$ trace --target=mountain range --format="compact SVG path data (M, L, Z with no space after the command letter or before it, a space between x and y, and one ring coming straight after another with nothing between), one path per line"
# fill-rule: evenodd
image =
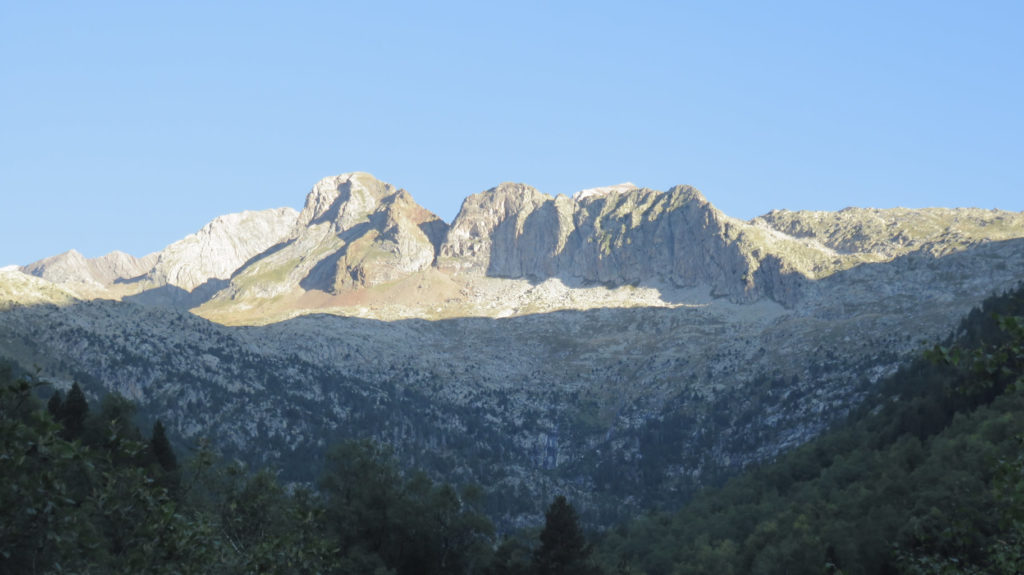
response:
M180 444L210 436L222 450L255 465L277 465L290 481L312 481L324 445L346 436L372 437L392 445L401 460L450 479L487 485L493 512L507 524L529 523L552 492L572 493L599 522L657 502L678 501L703 485L805 442L849 411L902 361L949 334L960 317L987 296L1014 286L1024 277L1024 213L966 208L892 209L849 208L836 212L774 211L748 221L728 217L689 185L659 191L623 184L552 197L524 184L506 183L466 198L451 225L417 204L409 193L360 172L321 179L308 194L301 213L287 208L223 216L157 253L138 258L118 252L90 260L73 251L0 273L0 353L66 386L76 379L133 398L148 417L160 417Z

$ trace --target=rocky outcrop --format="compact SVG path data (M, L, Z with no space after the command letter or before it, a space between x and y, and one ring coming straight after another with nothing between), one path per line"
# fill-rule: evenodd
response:
M406 191L375 179L371 175L357 172L326 178L317 183L309 194L290 237L263 257L239 270L228 289L217 297L221 300L242 298L249 296L266 298L294 291L316 290L333 294L348 290L369 287L395 280L433 265L442 238L448 226L435 215L418 205Z
M412 273L429 268L434 262L438 244L447 226L437 217L417 204L405 190L399 190L382 198L364 220L348 228L339 223L335 229L345 244L333 254L321 261L321 268L327 273L322 277L308 276L305 284L309 289L318 287L323 291L337 293L342 290L369 287L400 279Z
M750 302L766 297L790 307L797 305L809 283L862 264L884 262L915 252L938 258L984 243L1024 237L1024 214L976 209L885 210L850 208L837 212L772 212L747 223L724 215L694 188L680 185L663 193L626 184L580 191L572 197L551 197L523 184L505 184L466 199L441 250L440 267L450 271L506 278L525 278L538 281L553 278L614 286L666 283L679 287L709 286L713 295L727 297L736 302Z
M716 295L726 295L746 299L754 289L751 272L757 265L734 240L735 229L743 224L726 216L713 207L695 188L678 186L664 193L643 189L586 198L580 202L575 225L580 238L573 259L573 272L584 279L615 284L660 280L683 286L710 285Z
M86 258L74 249L21 267L21 271L57 284L72 285L76 284L97 287L109 285L118 280L125 280L143 275L157 259L157 254L151 254L142 258L137 258L123 252L115 251L97 258Z
M542 280L555 277L576 281L615 285L666 282L683 287L709 285L715 294L746 302L770 294L794 292L787 277L797 273L795 268L785 266L780 258L768 262L773 272L757 274L763 260L753 242L743 242L751 225L725 216L692 187L680 185L666 192L634 187L628 184L585 190L570 198L565 196L551 197L523 184L504 184L466 199L441 249L440 267L447 270L500 277Z
M984 242L1008 240L1024 236L1024 213L1020 213L972 208L879 209L867 208L846 208L837 212L777 210L755 219L755 223L763 223L791 237L811 239L842 255L856 255L886 260L920 250L936 255L942 255Z
M89 259L74 250L21 267L21 271L66 288L83 297L133 297L151 304L178 307L195 303L213 294L205 292L200 299L187 297L189 293L213 280L225 280L247 261L280 242L292 232L298 213L291 207L260 211L249 211L217 217L197 232L167 246L164 250L139 258L117 251L98 258Z
M558 262L573 227L574 202L563 196L554 198L524 184L504 183L494 188L468 197L464 202L440 250L439 266L445 270L481 273L501 277L549 277L557 275L561 270Z
M22 272L33 275L54 283L98 283L90 272L87 259L75 249L20 267Z
M190 291L212 279L227 279L247 261L287 238L294 228L299 213L289 207L262 211L249 211L217 217L197 232L170 245L159 253L157 261L147 275L147 279L157 285L171 285Z
M750 221L736 220L717 210L695 187L678 186L663 192L624 183L553 197L522 183L505 183L466 198L451 227L415 202L409 193L365 173L355 172L321 179L310 191L300 214L288 208L224 216L157 254L138 259L118 252L90 261L73 251L27 266L23 270L70 289L80 297L131 297L145 289L139 301L189 310L212 301L214 305L197 312L223 318L239 310L264 310L270 299L283 316L334 307L368 317L488 315L524 313L492 300L508 296L491 280L514 279L536 287L552 279L566 286L672 290L696 288L739 304L767 298L791 308L802 304L812 283L861 265L888 262L909 254L938 258L987 243L1024 237L1024 214L973 209L884 210L849 208L836 213L775 211ZM529 310L574 309L573 297L558 296L558 289L544 289L528 295ZM251 321L249 312L230 321Z

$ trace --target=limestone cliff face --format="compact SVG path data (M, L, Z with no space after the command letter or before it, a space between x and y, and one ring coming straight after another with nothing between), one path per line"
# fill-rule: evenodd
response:
M22 267L21 271L89 295L101 295L115 287L121 287L123 294L166 286L174 286L188 292L212 279L226 279L245 262L279 242L292 231L298 213L289 207L262 211L249 211L217 217L197 232L167 246L164 250L139 258L117 251L98 258L87 259L75 249ZM133 284L129 289L123 284Z
M97 258L86 258L80 253L73 249L61 254L38 261L20 268L23 272L57 284L67 285L71 287L76 285L97 288L111 284L116 281L134 278L145 274L156 260L158 254L151 254L142 258L137 258L123 252L115 251Z
M743 223L727 217L712 206L695 188L678 186L664 193L643 189L583 198L577 211L576 228L581 239L573 261L573 272L584 279L616 284L660 280L683 286L710 285L715 294L745 298L755 288L750 273L756 264L734 240L735 231Z
M1024 213L1019 213L973 208L878 209L868 208L847 208L837 212L776 210L753 220L763 223L792 237L811 239L840 254L869 256L879 259L889 259L919 250L935 255L942 255L980 242L999 241L1021 237L1024 232Z
M796 270L778 260L764 260L751 242L744 242L752 225L725 216L692 187L681 185L664 192L624 185L588 190L571 197L551 197L523 184L505 184L466 199L441 249L440 268L454 271L510 278L548 279L552 277L615 285L663 282L685 287L709 285L715 294L743 301L788 291L782 285L799 280L786 278ZM769 268L758 274L763 262Z
M914 252L938 258L985 243L1024 237L1024 214L971 208L891 209L848 208L837 212L797 212L775 211L745 223L721 213L694 188L680 185L663 193L626 184L583 191L572 197L551 197L523 184L505 184L466 199L441 249L440 268L460 273L537 280L555 278L615 286L663 282L680 287L709 286L712 294L742 303L767 297L788 307L797 306L811 283L863 264L887 262Z
M573 203L562 195L556 199L524 184L504 183L494 188L467 198L452 225L440 250L439 266L443 269L505 277L548 277L557 275L560 270L557 263L572 229Z
M292 208L279 208L262 211L248 211L218 217L193 234L170 245L159 253L157 261L147 278L157 285L171 285L190 291L212 279L227 279L248 260L277 244L290 233L294 226L298 213Z
M321 179L310 191L300 214L289 208L224 216L162 251L140 259L118 252L90 260L73 251L20 268L85 298L146 296L137 301L188 309L211 303L206 311L232 321L261 321L271 298L284 316L331 307L376 318L401 317L513 314L587 306L592 297L583 291L594 287L658 289L695 288L738 304L767 298L791 308L813 301L816 282L866 264L884 263L912 254L936 259L987 243L1024 237L1024 214L976 209L885 210L850 208L836 212L773 212L746 222L722 214L695 188L681 185L662 192L627 183L553 197L525 184L505 183L467 198L451 226L417 204L407 192L364 173L355 172ZM530 280L504 284L537 286L555 278L575 293L540 290L510 309L504 303L511 295L498 286L500 279Z
M225 293L218 296L221 300L248 296L271 297L288 292L316 290L334 294L348 290L369 287L400 278L432 266L447 225L435 215L416 204L409 193L359 172L326 178L317 183L309 194L290 237L263 257L240 270Z

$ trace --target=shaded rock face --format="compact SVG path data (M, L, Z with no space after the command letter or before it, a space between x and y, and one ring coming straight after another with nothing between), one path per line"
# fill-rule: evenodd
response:
M730 226L741 224L724 216L691 187L677 187L665 193L642 189L623 194L614 194L584 199L577 214L578 248L573 258L573 273L583 279L615 284L639 282L652 279L668 281L681 286L710 285L717 295L743 296L754 285L748 280L752 265L735 242L730 241Z
M561 198L563 210L559 211L555 199L524 184L505 183L486 191L470 196L465 200L440 249L439 266L443 269L481 273L502 277L544 277L557 275L558 267L551 262L558 257L571 228L572 206Z
M370 213L361 221L349 228L338 227L339 236L346 243L325 262L334 259L334 264L328 267L329 274L326 279L331 283L321 288L325 291L336 293L344 289L355 289L373 286L400 279L412 273L426 269L433 264L437 248L435 243L443 234L447 226L437 217L415 203L407 192L400 190L381 199Z
M795 272L778 259L768 262L770 268L758 276L761 260L739 239L749 224L727 217L712 206L695 188L680 185L666 192L620 186L585 191L571 198L564 196L550 197L522 184L505 184L466 199L441 249L439 265L442 269L501 277L543 280L551 277L616 285L661 281L684 287L711 285L713 293L746 302L768 294L797 292Z

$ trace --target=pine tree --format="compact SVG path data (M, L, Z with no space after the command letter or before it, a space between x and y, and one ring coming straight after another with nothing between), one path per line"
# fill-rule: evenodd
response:
M588 562L590 550L581 529L576 511L564 496L559 495L554 500L545 514L545 526L540 535L541 546L534 552L533 563L535 572L541 575L557 574L564 575L587 574L594 572Z
M86 419L89 411L88 403L82 391L77 382L75 382L68 394L60 410L59 419L64 428L62 433L62 437L70 441L81 438L84 432Z
M164 428L161 421L159 419L154 423L150 445L152 452L157 461L165 471L170 472L177 469L177 460L172 448L166 436Z
M54 420L58 420L60 416L64 401L63 400L63 395L59 390L55 390L48 401L47 408L48 412L50 413Z

